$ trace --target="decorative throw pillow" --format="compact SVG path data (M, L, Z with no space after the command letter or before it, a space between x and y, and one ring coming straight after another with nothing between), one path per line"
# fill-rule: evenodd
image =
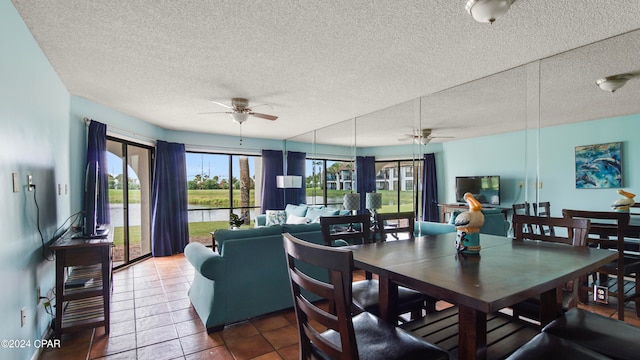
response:
M276 225L281 225L285 223L286 219L286 212L283 210L266 210L266 221L265 225L267 226Z
M302 217L298 216L291 214L293 215L289 215L286 221L286 224L307 224L309 221L309 219L305 217Z

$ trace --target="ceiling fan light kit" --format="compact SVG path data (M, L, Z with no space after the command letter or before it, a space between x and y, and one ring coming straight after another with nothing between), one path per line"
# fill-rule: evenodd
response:
M511 5L515 0L469 0L466 5L465 8L470 15L478 22L491 24L499 17L505 14L509 9Z
M233 112L230 114L234 122L241 124L246 121L249 115L248 113L240 112Z
M620 75L615 75L602 78L596 81L596 85L602 90L607 91L613 93L620 88L626 84L628 80L630 80L633 76L630 74L618 74Z

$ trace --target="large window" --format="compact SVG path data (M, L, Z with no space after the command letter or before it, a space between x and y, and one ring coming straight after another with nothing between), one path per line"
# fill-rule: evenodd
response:
M415 207L419 205L420 199L419 192L414 185L419 183L417 176L421 176L419 167L414 167L414 162L410 160L398 160L394 161L382 161L376 162L376 191L382 194L383 205L379 212L384 213L403 212L414 211Z
M187 152L186 156L187 164L187 179L190 241L202 242L208 246L212 245L210 232L220 228L228 228L230 215L232 213L245 218L244 227L253 226L253 220L260 210L260 189L256 190L256 183L260 184L261 157L253 156Z
M342 205L344 194L355 191L354 172L353 162L322 159L306 159L306 200L307 204L323 205L338 207Z

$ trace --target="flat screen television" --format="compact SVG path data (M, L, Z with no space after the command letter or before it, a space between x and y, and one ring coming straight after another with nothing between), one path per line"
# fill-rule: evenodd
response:
M83 237L94 237L98 236L97 209L98 204L99 178L99 167L97 161L91 161L87 163L85 177L84 199L83 214Z
M500 205L500 176L456 176L456 202L465 203L464 194L468 192L474 195L474 196L480 203L490 205Z

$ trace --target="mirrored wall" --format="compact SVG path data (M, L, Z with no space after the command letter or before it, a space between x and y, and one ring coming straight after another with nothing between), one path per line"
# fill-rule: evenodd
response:
M576 184L575 150L577 146L622 141L623 188L640 191L640 171L632 168L633 150L640 150L633 135L638 129L640 121L635 114L640 114L640 77L630 80L624 88L612 94L601 90L594 84L596 80L605 76L625 73L640 74L640 31L634 31L518 67L352 119L287 140L287 147L307 152L310 163L309 176L317 176L329 170L319 161L329 159L343 164L334 165L333 174L322 181L343 182L339 185L324 186L318 178L318 187L308 193L309 203L336 203L341 193L321 189L351 191L354 178L340 177L335 172L344 171L346 175L356 156L374 156L376 160L376 189L389 194L400 188L402 193L385 196L384 204L389 211L413 208L421 209L419 192L423 185L421 178L423 153L434 153L436 160L439 203L455 203L461 200L456 190L456 178L474 176L499 176L499 201L487 199L488 206L511 208L512 203L554 201L557 206L552 206L552 215L559 216L562 208L603 209L616 198L615 190L580 191Z

